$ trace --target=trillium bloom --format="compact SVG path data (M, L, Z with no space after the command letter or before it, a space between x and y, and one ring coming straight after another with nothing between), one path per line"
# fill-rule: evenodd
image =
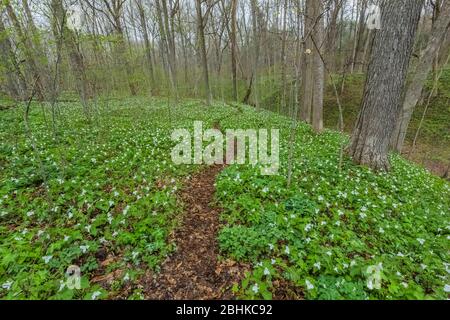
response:
M89 245L83 245L79 247L82 252L82 253L86 253L89 248Z
M425 243L425 239L419 238L415 239L422 245Z
M310 290L314 289L314 285L308 280L305 280L305 283L308 290Z
M264 275L268 276L269 274L270 276L270 272L268 268L265 268L264 271Z
M289 246L286 246L285 251L285 252L288 256L290 253L290 251Z
M447 293L449 293L450 291L450 285L446 284L444 287L444 291Z
M53 257L52 255L47 255L49 256L43 256L42 259L44 260L45 264L48 264Z
M3 282L2 287L3 289L10 290L11 287L13 283L12 281L8 281L4 283Z
M259 291L259 286L256 282L256 284L252 286L252 290L256 295Z
M92 300L96 300L102 293L100 291L96 291L92 294L91 298Z

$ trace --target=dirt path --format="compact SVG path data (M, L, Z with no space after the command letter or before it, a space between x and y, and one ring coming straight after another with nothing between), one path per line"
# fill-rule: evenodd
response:
M189 179L186 186L180 194L185 207L185 211L182 226L174 233L174 240L177 246L177 251L165 261L159 274L152 278L147 280L145 285L146 299L170 299L185 300L192 299L196 300L209 299L233 299L230 289L234 282L238 282L243 276L247 267L230 261L219 262L217 258L219 253L217 238L217 234L219 230L219 222L220 208L211 207L215 191L214 183L223 166L212 166Z

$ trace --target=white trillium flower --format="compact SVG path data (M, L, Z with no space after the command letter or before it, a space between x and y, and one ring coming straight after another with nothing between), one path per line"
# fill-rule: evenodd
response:
M285 252L288 256L290 253L290 251L289 246L286 246L285 251Z
M252 290L256 295L259 291L259 286L260 285L256 284L252 286Z
M42 259L44 260L45 264L48 264L53 257L52 255L47 255L49 256L43 256Z
M96 300L102 293L100 291L96 291L92 294L91 298L92 300Z
M305 280L305 283L308 290L310 290L314 289L314 285L308 280Z
M82 252L82 253L86 253L89 248L89 245L83 245L79 247Z
M3 289L10 290L11 287L13 283L13 281L8 281L4 283L3 282L2 287Z

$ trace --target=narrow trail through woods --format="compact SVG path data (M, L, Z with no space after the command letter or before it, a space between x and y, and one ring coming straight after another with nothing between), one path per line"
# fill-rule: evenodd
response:
M220 208L212 206L215 192L215 185L216 177L224 167L218 165L207 168L189 179L180 194L185 210L181 226L175 231L174 239L177 249L164 263L159 274L146 281L145 290L146 299L170 299L187 300L192 299L196 300L207 299L232 299L231 286L242 278L247 267L232 261L218 261L219 250L217 237L220 226L219 222Z

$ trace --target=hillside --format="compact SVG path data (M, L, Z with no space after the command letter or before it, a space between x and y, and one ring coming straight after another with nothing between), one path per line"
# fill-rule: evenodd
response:
M219 103L208 108L196 100L187 100L169 108L166 100L141 98L97 101L95 119L90 125L84 121L81 105L69 102L59 104L57 125L52 128L48 106L32 104L28 131L24 129L23 106L0 111L0 299L60 299L153 298L161 290L158 281L165 281L166 295L158 298L200 298L389 299L444 299L448 298L450 184L396 155L391 157L392 169L391 173L375 173L345 158L339 169L339 149L349 138L329 129L318 136L308 125L298 124L294 144L290 140L292 124L288 118L266 111L256 111L252 107ZM174 165L170 156L175 143L171 141L172 128L186 128L192 131L194 121L203 121L204 127L225 129L234 128L280 128L280 173L274 176L262 176L258 167L228 165L220 168L191 165ZM67 266L81 265L82 290L69 290L64 282ZM176 275L176 267L196 260L196 266L183 266L184 273L202 268L198 276ZM287 186L289 146L293 146L292 185ZM202 255L202 235L213 248ZM199 247L186 245L189 230ZM204 223L196 223L189 214L196 214ZM190 291L185 289L185 279L190 279ZM381 283L372 277L376 272L381 276Z

